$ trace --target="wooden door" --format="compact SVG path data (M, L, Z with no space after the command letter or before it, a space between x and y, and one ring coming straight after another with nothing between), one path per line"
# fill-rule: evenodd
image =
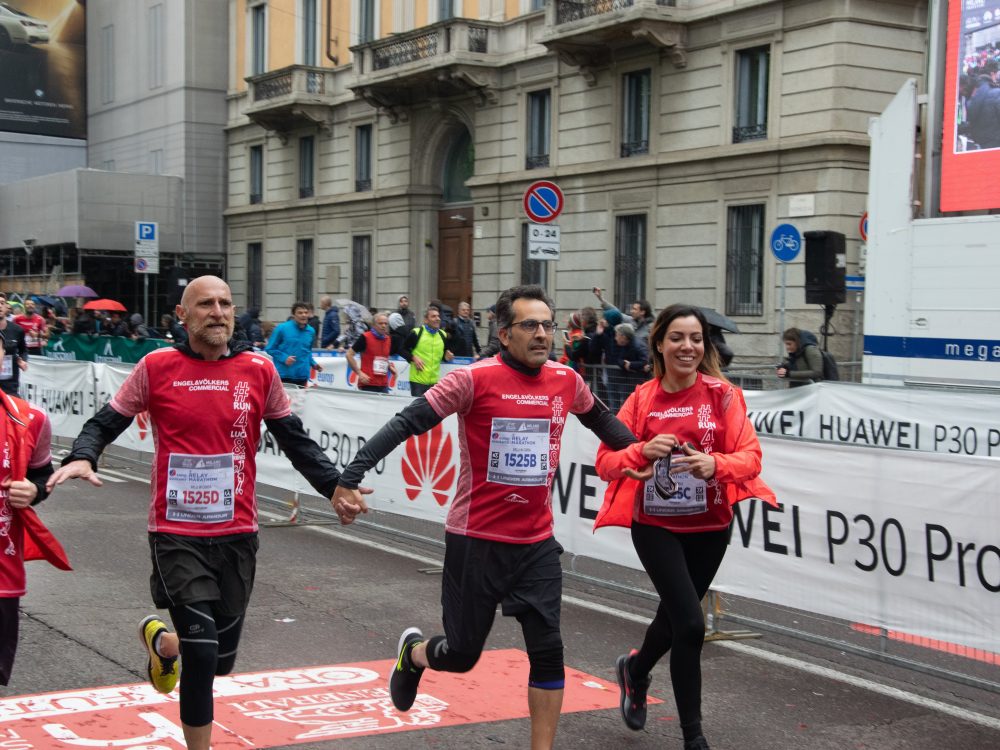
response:
M456 311L459 301L471 301L472 291L472 266L473 208L442 210L439 215L438 298Z

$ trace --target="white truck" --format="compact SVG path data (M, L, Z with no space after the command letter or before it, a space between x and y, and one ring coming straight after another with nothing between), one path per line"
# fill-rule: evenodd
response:
M934 199L933 170L921 170L920 123L921 101L914 80L908 81L880 117L870 122L871 150L868 205L869 219L865 271L863 382L871 384L972 386L1000 389L1000 214L985 214L922 218L922 200ZM996 208L1000 210L1000 174L993 187Z

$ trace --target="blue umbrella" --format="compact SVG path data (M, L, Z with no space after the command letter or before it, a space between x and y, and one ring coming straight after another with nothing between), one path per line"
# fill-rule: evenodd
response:
M37 304L55 309L58 315L65 315L67 311L65 303L57 297L45 295L31 295L31 299Z

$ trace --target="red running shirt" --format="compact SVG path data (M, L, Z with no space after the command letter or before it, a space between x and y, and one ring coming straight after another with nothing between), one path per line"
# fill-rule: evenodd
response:
M24 549L24 529L20 521L20 513L8 504L8 490L0 487L0 598L13 598L23 596L25 592ZM27 404L30 408L27 418L28 428L23 439L28 442L28 468L39 468L50 462L51 425L44 410L32 404ZM7 479L11 472L10 445L0 446L0 482ZM0 419L8 418L0 406Z
M691 387L675 393L668 393L658 387L645 415L638 415L642 428L639 441L647 441L659 434L673 433L681 444L691 442L697 451L711 454L722 449L734 417L737 427L745 421L745 414L741 413L732 385L699 373L696 381ZM668 490L657 494L655 479L642 486L636 499L635 518L642 523L682 532L708 531L726 528L732 520L733 513L717 475L709 480L700 480L688 474L676 475Z
M593 407L594 397L584 382L573 369L548 361L536 376L525 375L493 357L450 372L424 396L441 418L457 413L461 463L456 494L446 521L446 531L499 542L528 544L552 537L551 484L558 466L562 434L568 413L585 413Z
M117 412L130 418L148 410L151 419L155 449L151 478L151 504L147 530L192 536L214 536L257 531L257 511L255 491L256 451L260 437L262 420L281 418L291 414L290 403L270 359L247 351L215 362L189 357L174 348L163 348L146 355L135 367L109 405Z

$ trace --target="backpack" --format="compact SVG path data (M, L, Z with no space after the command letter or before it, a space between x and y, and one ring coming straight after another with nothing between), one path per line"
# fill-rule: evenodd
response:
M839 369L835 359L832 354L824 350L820 350L822 358L823 370L823 379L827 381L839 381Z

